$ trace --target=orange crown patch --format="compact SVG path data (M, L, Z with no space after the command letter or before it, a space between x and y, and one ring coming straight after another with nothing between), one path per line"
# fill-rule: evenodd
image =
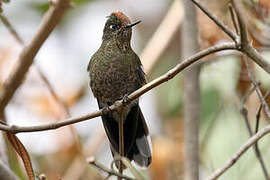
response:
M117 17L120 21L122 26L124 26L131 23L130 19L123 13L120 11L116 12L113 12L113 15Z

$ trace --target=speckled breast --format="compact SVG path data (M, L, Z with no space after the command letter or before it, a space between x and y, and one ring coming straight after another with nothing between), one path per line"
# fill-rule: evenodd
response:
M90 73L90 85L95 97L97 97L100 101L105 103L110 102L112 103L122 98L125 94L129 94L131 93L140 87L138 78L138 74L136 71L136 67L132 66L129 62L125 61L124 57L102 61L97 63L93 63Z

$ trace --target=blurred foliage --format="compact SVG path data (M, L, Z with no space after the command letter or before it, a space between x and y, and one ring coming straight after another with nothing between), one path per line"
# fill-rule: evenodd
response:
M49 6L49 1L45 1L47 2L38 2L30 3L29 6L36 10L38 12L42 14L46 12L48 10ZM80 6L82 6L86 4L87 3L89 3L94 0L71 0L72 5L77 6L75 7Z
M220 100L218 95L218 91L217 90L212 88L213 89L209 88L201 91L201 119L200 124L201 126L206 124L210 122L208 121L211 121L211 117L217 112L219 108Z

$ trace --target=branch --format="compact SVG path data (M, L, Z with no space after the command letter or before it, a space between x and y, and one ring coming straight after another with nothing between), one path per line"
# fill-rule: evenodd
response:
M166 50L169 44L173 39L173 37L179 28L180 25L183 20L183 9L181 4L179 0L174 0L174 1L171 5L167 13L151 38L147 43L140 56L144 69L145 73L149 75L152 71L153 70L155 65L160 58L160 57Z
M270 75L270 63L258 53L256 49L252 47L252 46L248 41L248 35L244 16L245 17L243 10L242 4L238 1L237 0L233 0L232 2L236 12L239 26L241 39L241 51L247 55L249 57L261 67Z
M120 157L123 157L124 155L124 116L123 109L121 108L118 113L119 113L120 119L118 123L119 138L118 141L119 142L118 151L120 155ZM124 167L122 161L119 161L119 173L122 174L123 174L123 171ZM122 180L122 177L118 177L118 180Z
M136 99L147 92L165 82L166 82L171 79L183 70L192 64L204 57L208 55L219 51L228 50L233 50L237 49L234 43L225 43L217 45L208 48L199 52L185 60L180 63L163 75L155 79L129 95L128 98L130 102ZM106 111L99 110L92 113L87 114L79 117L74 118L70 118L56 122L43 125L30 126L26 127L13 125L11 126L0 124L0 130L7 131L12 133L29 132L41 131L57 129L58 128L72 124L80 122L100 116L106 113L104 112ZM109 107L111 111L115 111L117 109L122 106L124 106L123 101L124 100L121 100L114 103L114 104Z
M258 88L258 83L255 78L255 76L251 69L250 65L247 59L245 58L244 58L246 65L248 73L248 77L249 76L251 80L253 85L254 85L256 92L260 100L265 112L267 116L268 120L270 120L270 111L268 105L265 100L265 98L264 98L262 93L259 87Z
M185 154L184 167L184 179L191 180L195 180L199 179L199 132L200 108L200 84L199 80L201 63L196 63L194 65L183 72L183 79L182 83L183 87L183 97L184 129L184 150ZM192 2L184 0L183 4L185 12L185 17L183 23L181 27L181 52L183 59L188 57L193 54L199 51L198 34L198 29L196 7Z
M47 78L41 70L37 64L33 64L33 66L36 70L38 74L42 80L45 84L51 95L58 104L59 105L61 109L63 109L65 116L64 114L64 118L70 117L70 112L67 106L56 93L54 89L51 84ZM0 19L5 26L7 28L9 32L20 45L24 46L25 44L23 40L12 25L9 21L4 15L0 13ZM72 126L69 127L70 131L73 135L76 146L80 153L81 147L81 145L78 134L76 132Z
M240 32L241 40L239 37L239 36L232 31L225 25L220 21L218 20L216 16L212 14L209 10L196 0L190 0L195 4L211 19L227 34L233 39L237 46L238 50L239 51L245 54L249 57L262 68L270 75L270 63L257 52L257 51L248 41L246 26L244 20L243 15L239 1L233 0L233 5L234 5L238 21ZM239 38L241 41L239 43Z
M257 143L255 143L253 147L254 149L255 154L260 164L266 180L270 180L269 175L266 168L265 164L260 151L257 145ZM248 112L246 108L242 104L242 109L240 111L244 118L248 131L250 137L252 137L253 134L250 123L249 122L248 116ZM258 120L257 121L258 123Z
M0 114L2 114L4 109L10 100L13 96L15 92L22 82L29 68L33 62L33 60L38 51L44 42L58 23L63 15L65 11L69 6L70 0L56 0L52 2L50 8L44 16L39 28L36 34L28 45L24 47L22 52L19 57L18 62L12 72L4 83L1 89L0 94Z
M113 175L117 177L123 179L121 178L129 180L134 180L134 179L127 176L121 174L113 170L113 169L111 170L105 167L97 162L96 162L94 157L89 157L87 160L88 163L105 172L108 173L108 176L112 176Z
M215 25L218 25L229 37L237 43L238 38L239 39L237 35L232 31L222 22L213 14L205 7L199 2L196 0L190 0L199 8L212 20L217 24Z
M239 150L233 155L231 159L230 159L225 163L224 167L221 168L216 170L213 174L206 178L208 180L214 180L221 176L224 172L235 164L243 154L259 140L264 136L269 133L270 133L270 125L268 125L261 130L250 138L249 138L247 142L241 146Z

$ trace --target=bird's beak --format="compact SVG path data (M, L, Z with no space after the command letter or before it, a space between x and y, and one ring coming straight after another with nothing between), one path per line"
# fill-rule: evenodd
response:
M130 24L128 24L124 27L126 28L130 28L140 23L142 21L137 21L137 22Z

